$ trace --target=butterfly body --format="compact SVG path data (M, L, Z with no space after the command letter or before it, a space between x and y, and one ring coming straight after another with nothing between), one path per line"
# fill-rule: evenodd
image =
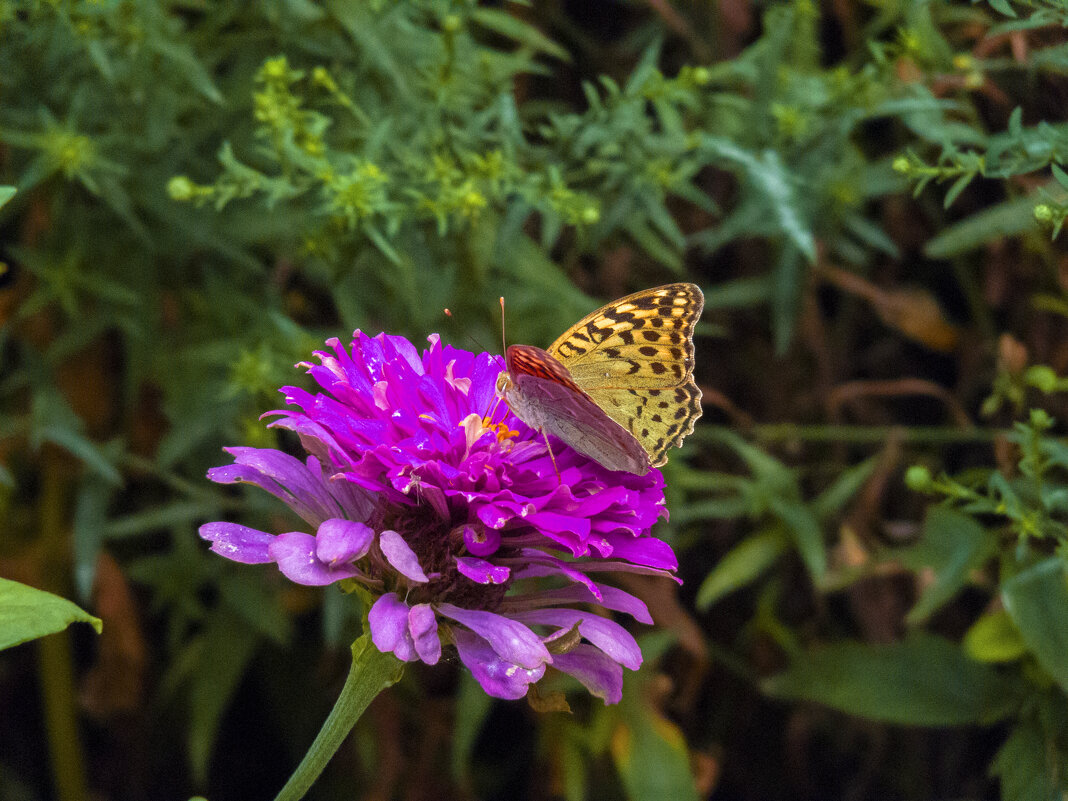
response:
M626 296L586 316L557 339L547 350L525 345L512 345L507 352L508 373L503 373L497 387L513 412L530 426L552 434L609 469L641 474L666 462L666 450L681 443L701 414L700 392L693 380L693 328L703 308L703 296L697 285L681 283L654 288Z

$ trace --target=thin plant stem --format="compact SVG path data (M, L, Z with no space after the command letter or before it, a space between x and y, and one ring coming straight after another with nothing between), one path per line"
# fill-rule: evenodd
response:
M42 639L38 644L39 672L51 761L51 769L56 796L59 801L84 801L87 797L87 785L84 766L85 762L77 722L71 643L69 632L61 632ZM46 590L62 592L62 555L66 545L64 520L67 502L67 478L65 474L65 457L51 447L44 450L40 511L41 539L43 546L43 575Z

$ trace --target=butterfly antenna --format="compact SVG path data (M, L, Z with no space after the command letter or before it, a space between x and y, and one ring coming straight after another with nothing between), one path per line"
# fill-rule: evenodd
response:
M507 350L505 331L505 300L503 296L499 297L499 302L501 310L501 322L502 344L502 354L506 354Z
M463 335L481 351L488 352L488 348L479 341L468 331L464 331ZM456 321L455 317L449 308L444 308L443 313L451 320L455 323Z
M488 353L489 349L480 342L468 331L464 331L464 335L480 350ZM497 396L488 414L483 418L491 421L493 420L497 409L501 399ZM455 323L456 319L449 307L442 310L446 317L447 317ZM502 307L503 309L503 298L501 298Z

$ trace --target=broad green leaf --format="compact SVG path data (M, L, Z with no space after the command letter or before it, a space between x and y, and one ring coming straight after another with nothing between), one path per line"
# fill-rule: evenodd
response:
M13 198L17 191L14 186L0 186L0 209L9 201Z
M633 801L660 799L674 801L697 801L698 797L690 767L689 755L684 735L677 725L664 717L654 708L642 686L648 675L641 671L634 674L627 672L624 677L623 699L618 708L620 720L611 732L609 750L627 793L627 797ZM648 659L652 659L651 653L646 650L643 637L643 651Z
M71 602L54 594L0 577L0 650L66 629L72 622L88 622L99 634L102 629L102 620L89 614Z
M903 641L891 644L843 642L817 649L802 656L787 670L764 681L761 687L770 695L786 699L814 701L850 714L890 723L926 726L952 726L989 722L993 705L1004 694L996 669L969 659L959 647L950 641L925 633L914 633Z
M1068 689L1068 585L1063 561L1056 557L1051 557L1012 577L1003 584L1001 595L1003 604L1030 649L1035 655L1039 663L1062 688Z
M1047 742L1039 726L1034 722L1025 722L1014 729L992 762L990 772L1000 779L1002 801L1048 801L1052 799L1063 799L1068 791L1068 767L1063 756Z
M962 643L965 651L970 657L978 661L995 663L1015 661L1027 653L1027 645L1007 611L1002 608L987 613L978 618L966 633Z
M902 559L917 569L930 566L935 572L935 580L924 589L920 597L908 614L906 622L912 625L922 622L959 592L966 585L970 573L994 554L997 548L997 540L972 518L946 507L938 506L932 508L925 521L921 541Z
M721 597L748 584L759 576L785 552L789 541L782 528L775 527L747 537L722 557L716 566L703 581L697 593L695 604L699 610L704 611Z

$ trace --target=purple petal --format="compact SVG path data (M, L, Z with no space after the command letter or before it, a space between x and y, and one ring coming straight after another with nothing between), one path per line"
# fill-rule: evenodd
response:
M313 525L338 513L338 505L327 490L322 475L312 475L303 462L279 450L247 447L231 447L224 449L234 457L235 464L209 470L208 477L217 483L247 482L259 487L276 496L286 503L305 520Z
M594 582L602 597L598 598L584 585L574 585L514 596L505 599L499 611L506 612L519 611L546 606L561 605L581 602L598 604L610 610L622 612L630 615L639 622L651 625L654 622L645 603L635 596L616 587Z
M619 703L622 696L622 666L592 646L580 644L566 653L555 655L554 667L574 677L586 687L590 693L603 699L606 705Z
M498 530L481 526L469 526L464 526L463 533L464 542L468 551L476 556L489 556L496 552L501 542L501 535Z
M511 572L509 567L495 565L485 560L474 557L457 557L455 561L459 572L471 580L481 584L503 584L508 580Z
M452 604L445 603L437 605L438 612L466 626L489 643L493 650L506 661L527 669L534 669L543 664L553 662L552 657L539 637L527 627L522 624L503 616L488 611L463 609Z
M372 529L363 523L337 518L332 518L323 522L318 528L316 534L316 554L319 560L330 565L353 562L366 555L373 540L374 533Z
M388 593L381 596L374 604L368 614L368 623L371 631L372 641L377 649L383 653L393 653L404 662L412 661L417 658L414 644L408 627L409 607L394 593Z
M345 578L352 578L360 575L360 571L351 565L343 565L331 566L319 560L316 553L316 537L299 531L279 534L270 545L268 551L271 559L277 563L280 571L288 578L296 583L311 586L324 586Z
M675 571L678 567L677 558L668 544L651 536L637 537L626 535L610 534L606 537L612 548L611 557L622 559L635 564L661 569Z
M379 535L379 545L388 562L399 572L410 580L421 583L426 583L428 579L419 564L418 557L399 533L391 530L386 530Z
M211 550L220 555L237 562L248 564L260 564L274 561L269 553L269 546L276 539L273 535L238 524L223 522L213 522L202 525L199 530L199 536L212 543Z
M584 585L596 597L600 600L600 591L597 585L583 571L597 562L567 562L534 549L524 549L520 558L526 561L526 566L517 572L516 578L538 577L562 575L571 580Z
M524 697L530 684L536 682L544 675L545 665L541 664L532 669L527 669L502 659L483 638L461 629L454 629L453 638L460 658L488 695L504 699L514 700Z
M632 670L636 670L642 665L642 653L632 635L621 626L613 621L590 612L585 612L569 609L540 609L512 614L514 619L527 624L556 626L564 630L569 629L577 623L579 634L615 661Z
M430 604L417 604L411 608L408 617L408 629L416 652L421 660L428 665L434 665L439 661L441 654L441 644L438 634L438 626L436 616Z

